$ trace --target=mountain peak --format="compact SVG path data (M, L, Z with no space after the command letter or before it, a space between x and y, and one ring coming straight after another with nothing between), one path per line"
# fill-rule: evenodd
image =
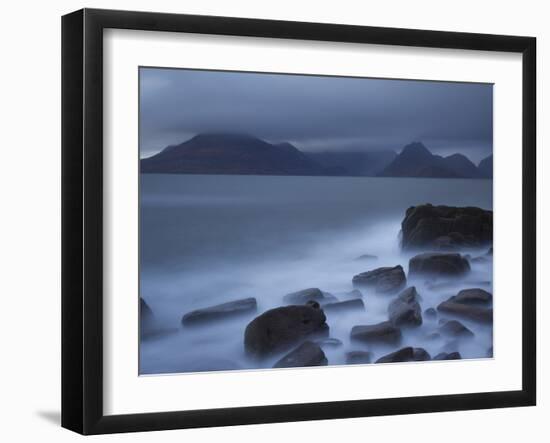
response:
M419 155L417 154L426 155L432 155L432 153L427 149L423 143L419 142L413 142L409 144L408 144L402 149L401 154L412 154Z

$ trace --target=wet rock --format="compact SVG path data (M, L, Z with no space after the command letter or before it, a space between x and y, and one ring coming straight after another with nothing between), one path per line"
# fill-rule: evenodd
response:
M413 348L413 361L427 361L431 360L431 357L429 353L423 348Z
M359 325L352 328L350 336L352 340L355 340L366 343L377 343L396 344L400 342L402 338L402 334L399 328L394 326L390 321L369 325Z
M435 276L450 277L460 277L465 275L470 272L470 266L467 260L458 253L436 253L430 252L417 255L410 259L409 264L409 277Z
M452 314L459 317L485 323L492 323L493 319L493 311L490 306L492 303L492 294L479 288L461 290L457 295L451 297L437 306L437 311Z
M414 349L411 347L405 347L401 349L386 355L376 360L376 363L385 363L406 362L413 361L414 355Z
M183 316L181 321L183 325L188 326L203 324L208 322L232 318L257 311L257 303L255 298L245 298L193 311L188 313Z
M351 351L346 353L346 364L368 364L372 362L372 353L367 351Z
M316 340L313 342L315 343L323 348L324 347L339 347L343 345L342 341L336 338L326 338L322 339Z
M382 267L355 275L352 280L354 286L369 288L373 289L379 293L395 293L404 287L406 283L406 277L404 272L402 266L398 265L394 267Z
M450 249L468 247L478 247L492 242L493 236L493 212L475 207L434 206L430 204L425 204L408 208L401 225L402 229L402 248L410 250L414 249L431 248Z
M437 312L432 306L424 311L424 316L431 319L435 319L437 316Z
M305 304L309 301L315 301L322 305L329 302L334 302L339 301L332 294L322 291L318 288L310 288L306 289L287 294L283 298L284 303L289 304L301 305Z
M261 358L276 352L285 350L298 343L308 337L319 337L328 333L328 326L326 322L326 317L322 309L301 305L292 305L268 310L250 322L245 329L244 342L246 352L252 356Z
M450 320L440 326L439 330L442 334L447 336L452 337L470 338L474 336L474 333L460 322L456 320Z
M320 366L327 366L328 361L322 349L316 344L310 341L306 341L275 363L274 368L288 368L297 367Z
M462 359L461 355L459 352L455 351L453 352L448 353L446 352L442 352L436 355L433 359L434 360L457 360Z
M450 299L457 303L465 304L470 305L475 305L490 306L492 302L492 294L482 289L479 288L463 289L455 296Z
M414 286L406 289L394 300L389 304L388 311L389 321L396 326L420 326L422 323L422 317L420 304L418 302L419 297L415 287Z
M350 312L350 311L365 310L365 306L363 300L359 298L355 298L357 299L353 299L340 302L332 303L328 303L322 307L327 314L335 313Z
M357 257L355 260L360 261L371 261L378 260L378 257L375 255L368 254L364 254L362 255Z
M339 293L336 294L337 298L342 299L348 300L352 299L363 298L363 295L361 291L357 289L353 289L352 291Z

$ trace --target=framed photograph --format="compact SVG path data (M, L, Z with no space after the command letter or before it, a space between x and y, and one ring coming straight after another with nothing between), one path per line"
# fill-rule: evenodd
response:
M63 163L62 426L83 434L92 434L522 406L536 403L536 283L535 38L218 17L84 9L62 17L62 155Z

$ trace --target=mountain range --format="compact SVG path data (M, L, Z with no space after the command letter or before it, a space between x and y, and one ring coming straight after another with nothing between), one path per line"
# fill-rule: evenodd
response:
M462 154L455 154L445 157L432 154L421 142L415 142L405 146L399 154L391 150L356 152L344 151L303 152L288 142L273 144L251 135L242 134L208 133L197 135L179 145L170 145L155 155L141 160L140 164L142 173L270 175L341 176L421 177L440 178L492 178L492 156L485 158L477 166Z

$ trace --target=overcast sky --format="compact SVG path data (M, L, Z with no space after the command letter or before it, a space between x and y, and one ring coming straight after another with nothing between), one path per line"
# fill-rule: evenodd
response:
M374 150L389 149L399 152L405 144L420 140L434 153L445 155L457 152L465 154L475 163L492 153L492 85L480 84L289 75L150 68L140 68L140 156L147 157L172 144L178 144L199 133L210 132L246 133L273 142L289 141L303 151L348 150Z

